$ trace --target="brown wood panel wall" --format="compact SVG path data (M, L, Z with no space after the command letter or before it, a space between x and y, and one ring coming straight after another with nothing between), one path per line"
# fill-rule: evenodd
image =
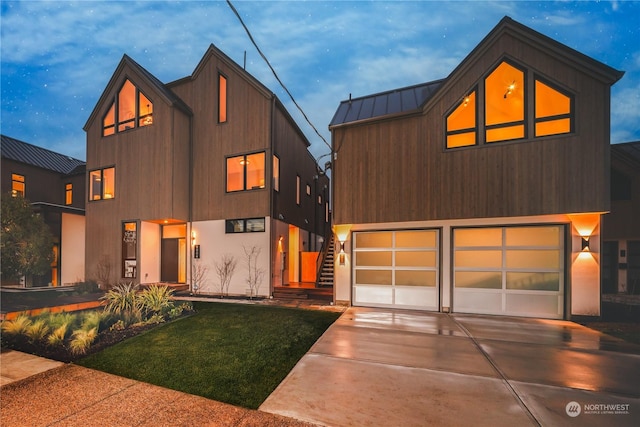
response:
M436 100L424 114L334 129L333 145L337 152L337 159L334 163L335 201L334 217L336 223L373 223L377 222L514 216L603 211L609 208L608 160L609 156L609 90L607 86L544 52L506 35L492 46L459 76L451 76L454 82L446 93L438 94ZM504 56L506 52L512 58L567 88L575 94L576 132L570 135L533 139L528 141L500 143L454 150L444 150L444 116L449 109Z

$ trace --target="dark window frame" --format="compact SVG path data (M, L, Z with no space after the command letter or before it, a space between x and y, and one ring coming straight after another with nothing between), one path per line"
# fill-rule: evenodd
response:
M65 201L65 205L72 205L73 203L73 183L68 182L66 183L65 184L65 198L64 196Z
M116 198L116 169L115 165L114 165L101 168L93 169L88 172L87 176L89 180L88 187L88 196L89 202L94 202L106 200L112 200ZM91 178L93 172L100 171L100 182L104 182L104 177L105 171L113 168L113 197L105 198L105 187L102 183L100 186L100 198L94 199L92 191Z
M223 124L228 122L228 79L226 75L219 71L218 73L217 86L218 95L217 100L217 107L218 111L217 118L217 124ZM223 79L225 84L224 100L222 96L221 90L221 83ZM221 107L224 101L224 118L223 116Z
M14 173L12 171L11 178L12 185L11 189L12 197L17 197L19 193L20 195L23 199L26 195L26 176L22 174ZM22 186L22 190L17 190L15 187L16 183ZM22 179L16 179L16 177L20 177Z
M102 118L101 124L102 128L102 137L107 137L137 129L150 126L154 123L153 119L154 115L154 101L131 80L127 77L123 82L119 89L115 94L112 102ZM133 118L120 121L119 118L119 95L128 80L134 88L134 108L135 110ZM149 101L151 108L151 112L141 113L140 98L141 93ZM112 124L105 126L105 120L107 116L112 108L113 108L114 119ZM142 126L139 123L147 117L151 119L149 124ZM120 131L120 126L131 122L134 125ZM107 134L104 132L108 129L113 129L112 133Z
M225 220L225 234L238 234L247 233L266 232L266 222L265 217L257 217L253 218L245 218L229 219ZM259 224L261 221L261 228L255 229L249 226L250 223L255 221ZM241 229L236 230L235 224L237 223L241 224Z
M255 152L247 153L238 155L234 155L225 157L225 192L228 194L241 192L248 191L255 191L264 190L266 187L266 183L260 187L247 188L247 157L258 154L264 154L263 165L263 179L264 181L266 176L267 170L266 160L266 151L257 151ZM241 162L243 169L243 184L242 189L234 190L229 190L228 179L228 163L229 159L235 159L237 158L244 158Z

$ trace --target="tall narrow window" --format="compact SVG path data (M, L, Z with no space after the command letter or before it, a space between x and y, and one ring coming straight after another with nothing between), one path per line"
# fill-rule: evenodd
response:
M117 102L118 100L118 133L135 127L136 103L136 96L135 98L136 88L129 80L126 80L118 95Z
M474 90L463 98L457 108L447 116L447 148L451 148L475 145L477 140L476 129L476 91Z
M73 202L73 187L72 183L69 183L65 184L65 204L70 206Z
M92 201L107 199L111 199L115 197L115 167L110 168L95 170L89 172L89 199Z
M296 204L299 205L300 205L301 201L301 179L299 175L297 175L296 178Z
M265 188L265 152L232 157L227 158L227 180L226 191L231 192Z
M571 132L571 107L572 101L571 97L536 79L535 84L535 137L541 136L562 134Z
M137 222L124 222L122 226L122 264L123 272L122 277L127 278L136 278L137 268Z
M23 175L17 174L12 174L12 196L15 197L19 196L24 198L25 194L25 178Z
M127 79L120 90L103 118L103 136L107 136L111 135L138 127L148 126L153 123L153 102L143 94L131 81Z
M280 177L280 168L279 159L275 154L273 157L273 187L275 191L279 191Z
M227 120L227 81L226 77L219 73L218 80L218 123L225 123Z
M525 85L524 72L506 62L502 62L485 80L485 110L486 142L494 142L525 138Z

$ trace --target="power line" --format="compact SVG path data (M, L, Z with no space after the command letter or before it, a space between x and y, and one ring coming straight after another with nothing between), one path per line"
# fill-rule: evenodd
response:
M278 82L288 95L294 104L303 116L306 121L325 144L331 150L331 146L319 132L296 101L293 96L288 89L281 80L272 66L269 61L258 46L251 33L238 12L231 2L230 0L227 0L227 3L238 19L245 30L249 38L254 46L258 52L270 69Z

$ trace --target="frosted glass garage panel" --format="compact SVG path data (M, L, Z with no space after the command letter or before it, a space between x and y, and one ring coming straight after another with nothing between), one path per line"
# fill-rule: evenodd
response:
M395 288L395 304L398 306L403 306L425 308L435 310L437 310L437 292L435 288L413 287L415 288Z
M392 283L392 270L356 270L356 284L386 285L390 286Z
M388 248L392 247L393 239L392 232L380 232L364 233L360 232L355 234L354 245L356 249L369 248Z
M561 263L559 250L506 250L506 267L510 269L519 268L544 269L558 269Z
M399 251L396 252L395 265L398 266L429 267L436 267L436 251Z
M480 268L484 269L493 268L502 268L502 251L498 250L457 250L455 253L455 268Z
M456 288L494 289L502 289L502 273L500 272L460 271L454 273L454 284Z
M454 230L454 247L479 247L502 246L502 228L472 228L470 229L458 229Z
M560 274L557 272L534 272L530 273L520 272L506 272L506 288L512 290L554 291L558 291L561 289Z
M512 294L506 294L506 303L505 314L524 316L546 317L555 318L561 318L562 308L562 297L558 295Z
M436 271L412 270L395 270L395 286L411 286L436 287Z
M370 252L354 252L355 261L358 266L392 266L392 251L375 251Z
M561 227L557 226L544 227L520 227L506 228L506 246L536 246L559 247L561 243Z
M393 290L391 287L371 286L359 286L354 289L354 296L356 301L360 304L370 304L389 305L393 303Z
M437 240L437 231L433 230L412 230L410 231L400 231L396 232L395 246L399 248L435 248Z
M464 290L460 289L455 291L454 296L454 308L456 312L479 313L500 313L502 310L502 292L476 292L472 290Z

